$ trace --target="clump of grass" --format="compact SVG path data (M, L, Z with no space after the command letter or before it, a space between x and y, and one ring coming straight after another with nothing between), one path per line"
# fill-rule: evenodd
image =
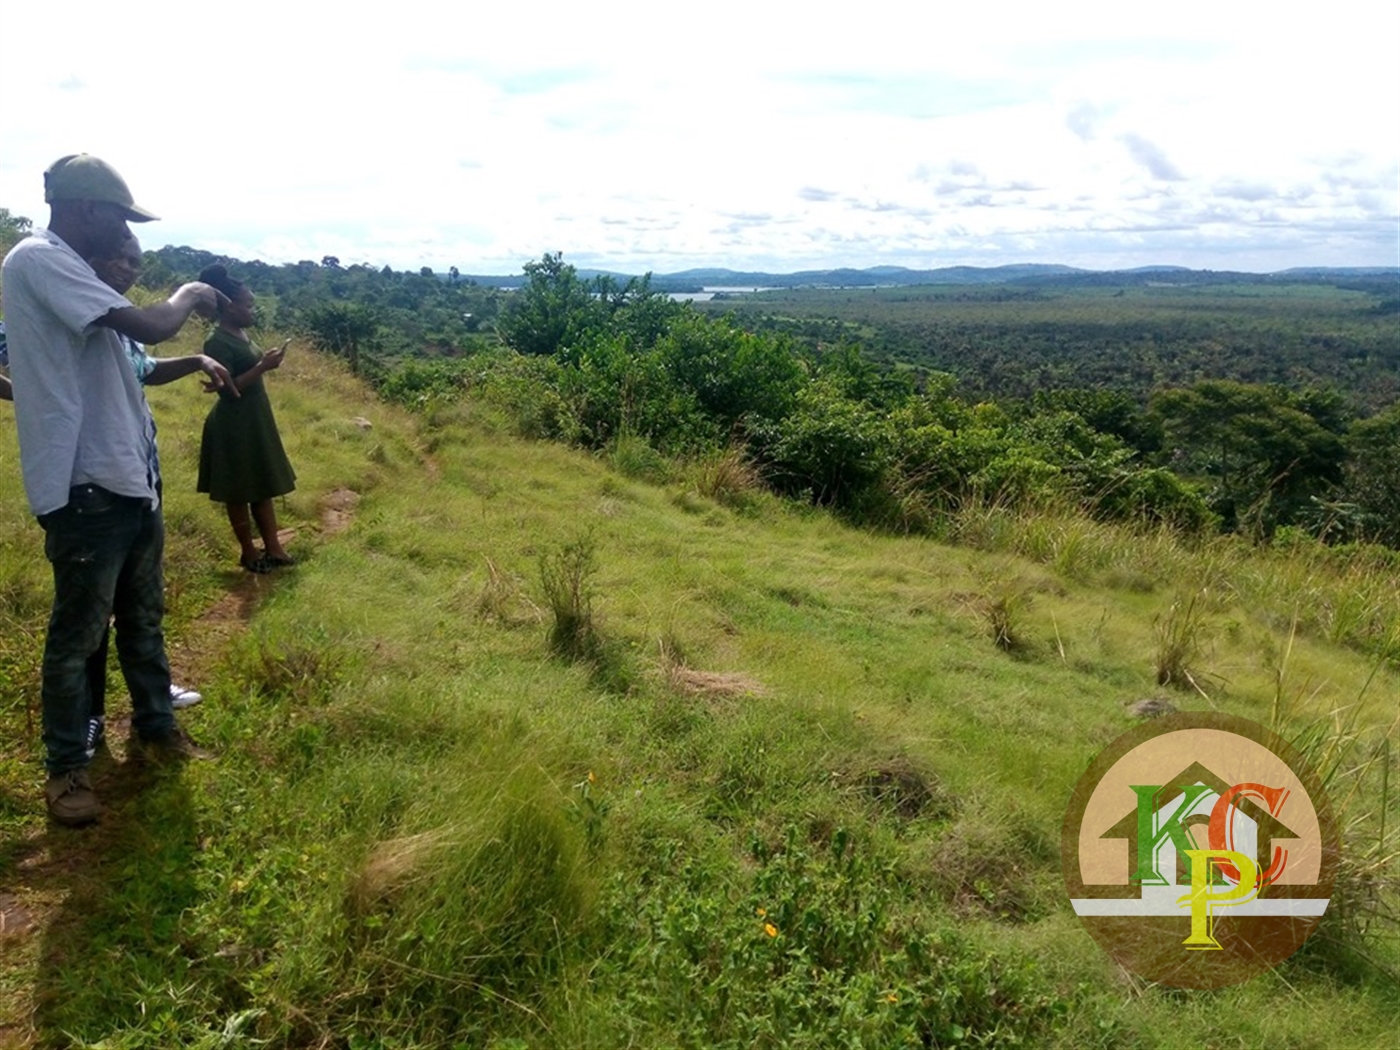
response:
M477 618L509 626L513 626L531 618L538 618L539 610L520 591L519 581L514 577L502 571L489 556L486 560L487 578L476 596L473 607Z
M589 536L581 536L540 557L541 582L552 617L548 639L549 647L556 655L570 662L589 665L594 684L604 691L620 694L632 693L640 680L631 644L623 639L606 639L600 630L593 613L594 579L597 569L594 540Z
M1302 628L1333 642L1374 654L1388 655L1392 663L1400 661L1400 649L1389 644L1395 624L1400 623L1400 553L1366 545L1331 547L1316 542L1286 543L1266 550L1241 565L1233 583L1241 599L1252 605L1286 606Z
M669 688L678 693L714 701L729 701L747 697L761 697L767 694L762 684L750 676L741 673L704 671L690 667L680 644L673 634L667 633L658 638L658 645L662 675Z
M1017 592L1006 591L986 599L984 606L988 628L994 644L1004 652L1018 651L1024 648L1025 642L1020 632L1018 620L1025 596Z
M592 615L593 579L597 569L594 542L591 536L581 536L540 557L540 574L544 594L553 619L549 634L549 645L555 653L570 661L595 661L602 653L602 640Z
M345 654L326 637L318 632L296 639L274 639L264 636L256 638L237 670L243 686L247 691L267 697L290 701L297 706L305 706L328 698L345 673Z
M1013 550L1039 563L1053 566L1064 578L1085 579L1095 570L1102 569L1108 560L1104 542L1105 531L1089 518L1070 509L1048 507L1042 510L1017 514L1018 525Z
M899 757L884 762L854 778L862 792L878 809L907 820L923 817L938 820L947 819L955 813L958 803L946 790L935 775L923 772L907 758Z
M592 895L580 837L554 790L529 785L518 772L494 793L478 781L446 796L454 805L441 805L443 822L428 830L381 841L372 848L346 887L339 935L328 944L345 991L329 1000L315 1019L325 1032L375 1034L398 1029L427 1042L487 1042L490 1032L531 1027L536 1021L546 980L563 965Z
M1354 703L1306 720L1292 741L1320 781L1343 840L1331 902L1319 927L1300 952L1303 963L1314 962L1326 970L1364 981L1381 972L1394 982L1400 977L1372 952L1372 941L1381 936L1393 941L1400 932L1400 913L1395 904L1400 895L1400 842L1389 814L1395 807L1395 737L1400 725L1400 715L1385 729L1361 724L1362 700L1386 662L1382 655ZM1287 703L1284 694L1292 637L1277 667L1272 729L1280 731L1299 705Z
M1157 640L1156 669L1156 680L1159 685L1195 691L1210 699L1198 683L1192 666L1201 655L1201 636L1204 629L1204 591L1197 591L1182 599L1179 595L1165 614L1154 618L1153 625Z
M735 447L699 462L693 470L695 486L701 494L731 508L740 509L750 506L755 498L764 488L763 474L741 448Z
M651 446L646 439L636 434L624 433L615 439L608 451L607 458L612 468L627 477L653 483L663 483L670 475L671 465L667 458Z
M947 525L948 540L975 549L990 551L1005 551L1013 549L1021 530L1016 514L1006 505L1000 501L984 499L965 499L951 516Z
M967 916L981 915L1011 923L1032 920L1043 915L1057 887L1053 867L1056 851L1052 838L1023 815L1017 812L988 819L985 814L966 814L940 838L927 846L928 853L912 858L909 874L916 882L925 883L958 913Z

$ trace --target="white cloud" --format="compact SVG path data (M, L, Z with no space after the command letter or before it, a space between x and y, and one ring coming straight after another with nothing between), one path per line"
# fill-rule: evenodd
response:
M1185 2L1169 10L1124 4L862 4L711 3L702 9L625 3L469 5L420 1L245 3L235 13L182 3L10 0L0 17L7 45L0 94L25 103L0 107L0 205L42 220L39 172L60 154L86 149L115 163L142 202L165 218L144 236L281 262L330 254L403 268L459 266L464 272L512 272L547 249L625 269L957 263L1020 260L1127 266L1153 263L1270 268L1308 264L1395 264L1400 207L1400 77L1389 48L1400 33L1400 5L1334 2L1273 9Z

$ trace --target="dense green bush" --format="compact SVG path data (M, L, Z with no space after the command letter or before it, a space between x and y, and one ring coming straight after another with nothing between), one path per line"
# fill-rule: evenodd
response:
M758 433L764 459L770 466L770 477L781 491L802 496L817 504L849 507L879 482L893 458L894 442L888 418L877 410L844 396L836 383L824 377L814 381L799 393L794 411L770 427L760 427Z

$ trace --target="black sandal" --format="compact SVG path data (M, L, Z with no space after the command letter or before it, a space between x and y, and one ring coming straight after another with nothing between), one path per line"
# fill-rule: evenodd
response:
M240 564L243 569L251 573L258 574L266 574L270 572L272 568L264 558L259 557L252 560L244 559L240 559Z

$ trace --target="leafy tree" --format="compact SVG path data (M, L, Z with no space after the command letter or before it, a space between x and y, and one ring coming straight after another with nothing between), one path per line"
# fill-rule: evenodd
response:
M146 250L143 254L143 264L139 282L142 286L154 290L170 287L177 283L177 276L160 254Z
M819 346L815 355L817 374L836 383L848 397L863 401L873 406L889 407L903 402L913 391L912 379L905 373L883 368L857 345L842 338L834 347Z
M694 394L676 382L657 351L636 351L624 336L617 333L592 340L581 350L575 363L560 368L557 386L566 406L561 426L566 439L597 449L624 435L641 437L655 448L673 453L716 444L716 428L697 403Z
M1161 446L1160 426L1131 395L1121 391L1098 388L1056 388L1035 392L1027 406L1027 414L1036 415L1059 411L1072 411L1096 431L1118 437L1126 444L1142 453L1156 452Z
M778 421L791 411L798 392L807 380L805 370L785 338L747 332L723 321L711 321L692 311L677 312L665 333L656 342L656 348L676 382L694 394L701 408L727 432L749 416Z
M1253 525L1269 536L1277 525L1294 523L1309 508L1310 498L1324 496L1340 478L1344 449L1338 436L1321 425L1281 388L1222 381L1205 381L1188 388L1161 392L1151 400L1150 411L1163 428L1165 449L1173 470L1210 481L1209 502L1228 529Z
M319 348L346 358L350 364L352 372L359 374L361 365L361 350L370 347L378 330L374 314L362 304L330 301L317 304L303 315L303 325Z
M651 273L633 279L620 286L612 276L602 275L594 279L592 286L593 297L602 310L608 329L623 333L636 348L651 348L686 309L651 287Z
M1394 547L1400 547L1400 402L1377 415L1353 424L1345 438L1349 456L1345 469L1344 498L1356 505L1364 535Z
M32 229L32 221L26 217L12 214L7 208L0 208L0 256L8 252L11 247L30 233Z
M577 354L582 336L599 326L601 317L586 282L579 278L574 267L563 262L562 253L545 254L540 261L524 264L527 284L510 299L497 324L497 331L506 344L521 353L535 355Z

